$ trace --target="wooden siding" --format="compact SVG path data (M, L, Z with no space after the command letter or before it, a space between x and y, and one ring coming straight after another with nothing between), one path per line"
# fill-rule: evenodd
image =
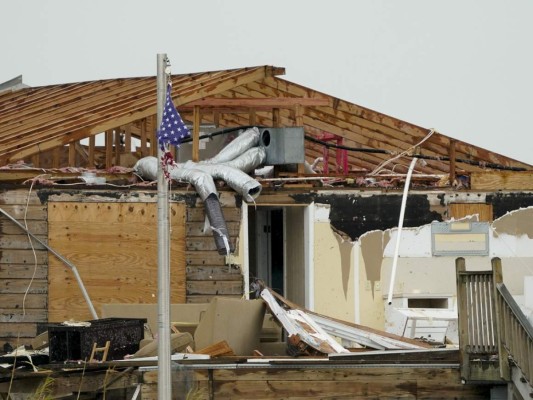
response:
M41 246L33 241L33 249L26 233L19 227L3 215L0 215L0 344L9 343L13 346L17 344L28 344L36 334L37 324L47 321L47 294L48 252ZM6 212L28 228L31 232L46 242L47 232L47 207L41 203L35 191L23 190L6 190L0 192L0 207Z
M201 201L197 201L194 207L187 208L186 223L186 250L187 302L194 303L208 302L214 296L242 297L243 293L243 281L240 266L226 265L226 257L218 254L212 232L204 233L205 219L205 209ZM222 211L230 234L230 241L236 248L240 229L241 209L235 205L235 196L231 193L222 193L221 198Z

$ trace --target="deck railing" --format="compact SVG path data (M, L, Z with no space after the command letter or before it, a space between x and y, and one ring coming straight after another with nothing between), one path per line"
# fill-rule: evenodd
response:
M461 363L461 375L465 381L474 380L494 380L495 372L498 367L499 345L499 340L497 320L497 311L494 299L495 295L495 282L501 283L501 275L491 271L466 271L465 258L457 258L456 263L459 339ZM483 371L479 376L478 371Z
M496 286L496 304L499 311L500 339L502 348L501 351L506 355L510 356L514 364L521 370L522 374L531 386L533 383L533 327L503 283L498 283Z
M528 383L533 384L533 327L503 283L501 260L497 258L492 258L492 271L466 271L465 258L457 258L456 263L458 312L459 320L459 339L461 363L461 373L464 380L491 380L500 379L510 381L510 367L511 363L520 369ZM484 364L478 369L480 363ZM494 374L497 368L498 374Z

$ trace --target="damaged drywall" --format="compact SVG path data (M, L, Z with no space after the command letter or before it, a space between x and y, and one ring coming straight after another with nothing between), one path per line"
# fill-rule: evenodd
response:
M314 310L321 313L341 319L353 321L355 317L354 311L355 293L354 286L357 282L353 272L352 242L341 236L333 230L329 219L330 205L322 204L314 204L314 240L313 252L314 264L321 267L314 269Z
M492 226L495 234L497 236L504 234L516 236L520 236L524 235L533 240L533 224L531 223L533 220L533 208L528 208L526 209L521 209L512 211L493 222Z
M381 275L381 268L385 246L389 241L389 231L372 231L366 233L360 237L361 254L364 262L364 267L366 274L366 279L370 282L373 298L375 294L375 284L380 281Z
M334 234L338 244L341 262L341 268L342 282L344 297L347 298L348 283L351 274L352 264L351 256L352 254L353 245L350 241L346 241L340 234Z

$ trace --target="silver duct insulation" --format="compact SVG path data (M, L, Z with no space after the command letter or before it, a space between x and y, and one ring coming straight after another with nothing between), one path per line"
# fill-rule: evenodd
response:
M193 185L204 203L206 214L210 224L218 253L222 255L226 255L231 253L235 250L229 239L229 234L226 223L224 219L213 178L208 172L192 169L178 168L175 166L170 169L169 174L172 179L180 181L185 181ZM141 159L134 165L134 171L144 179L157 180L158 161L156 157L149 156Z
M254 127L245 131L225 147L214 158L196 163L190 161L180 164L175 164L169 168L169 175L171 179L188 182L194 186L199 196L204 202L207 217L211 226L217 249L220 254L224 255L234 251L229 239L229 233L222 212L215 184L213 178L225 181L232 189L241 194L246 202L251 202L260 195L262 187L258 181L250 177L247 173L253 171L266 161L266 152L264 148L258 147L260 136L259 129ZM141 159L134 165L134 171L144 179L157 180L158 162L156 157L149 156Z
M196 163L189 161L183 164L179 164L181 168L177 168L178 171L185 171L189 170L196 171L201 171L208 174L215 179L220 179L224 181L233 189L237 192L240 193L247 202L253 202L254 199L258 197L261 191L261 187L260 183L242 171L227 165L217 164L210 164ZM172 171L169 176L173 177Z
M249 149L258 145L260 138L260 133L258 128L254 127L246 130L227 145L215 156L210 159L203 161L203 163L215 164L218 163L225 163L233 160L244 153Z
M175 180L188 182L194 186L197 192L204 201L211 194L217 194L216 187L212 176L204 171L200 171L192 169L186 169L174 167L171 167L169 171L170 177ZM158 161L156 157L148 156L138 160L133 169L136 173L145 179L150 180L156 180L157 178Z
M260 166L263 165L266 159L266 150L262 147L254 147L247 150L242 154L236 158L231 161L223 163L229 166L240 170L244 172L249 173L253 171Z

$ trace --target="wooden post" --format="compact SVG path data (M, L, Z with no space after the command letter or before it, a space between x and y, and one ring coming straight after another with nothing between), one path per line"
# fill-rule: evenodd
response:
M124 151L127 155L127 153L131 153L131 124L127 124L125 127L124 131L125 135L125 144L124 142L125 151Z
M278 127L281 125L280 116L280 109L278 108L273 108L272 113L272 119L273 127Z
M498 294L497 284L503 282L501 259L496 257L491 260L493 276L493 311L495 314L497 338L499 362L500 374L501 378L507 381L511 381L511 375L509 361L509 354L504 345L503 336L504 323L503 312L500 301L500 296Z
M456 271L457 293L458 326L459 351L461 374L461 379L468 380L470 376L469 357L467 350L469 345L468 340L468 318L467 295L467 287L464 278L464 273L466 270L465 258L460 257L456 259Z
M120 141L121 135L121 130L122 129L119 128L115 129L114 144L115 156L114 154L115 164L113 165L119 166L120 164L121 145Z
M150 137L150 155L157 157L158 151L157 130L158 129L155 118L155 114L150 117L150 128L152 131Z
M220 123L220 113L217 111L213 111L213 122L216 128L217 127L218 127Z
M72 167L75 167L76 165L76 155L75 142L71 142L68 146L68 165Z
M93 135L89 137L89 141L88 158L88 164L89 168L91 168L95 166L95 145L96 143L95 136Z
M456 178L456 164L455 160L456 156L456 141L453 139L450 140L449 155L449 178L450 186L453 186L454 182Z
M147 136L147 121L145 117L141 122L141 135L140 133L141 139L141 156L144 157L148 155Z
M52 166L54 168L58 168L60 167L60 163L61 153L62 146L60 147L56 147L53 149Z
M299 104L296 104L295 107L295 120L296 126L303 126L303 117L304 107Z
M194 106L193 119L193 132L192 155L192 162L199 162L199 138L201 118L200 110L200 106Z
M256 116L256 112L254 108L250 108L249 111L249 125L254 126L252 125L256 125L256 120L257 120Z
M300 104L296 104L295 107L295 120L296 126L300 126L303 127L303 113L304 109ZM305 164L303 163L299 163L297 169L298 175L304 175L305 173Z
M112 166L113 146L113 131L108 129L105 133L105 155L106 153L105 162L105 168L109 168Z
M34 153L31 158L33 167L36 168L38 168L40 163L40 153Z

